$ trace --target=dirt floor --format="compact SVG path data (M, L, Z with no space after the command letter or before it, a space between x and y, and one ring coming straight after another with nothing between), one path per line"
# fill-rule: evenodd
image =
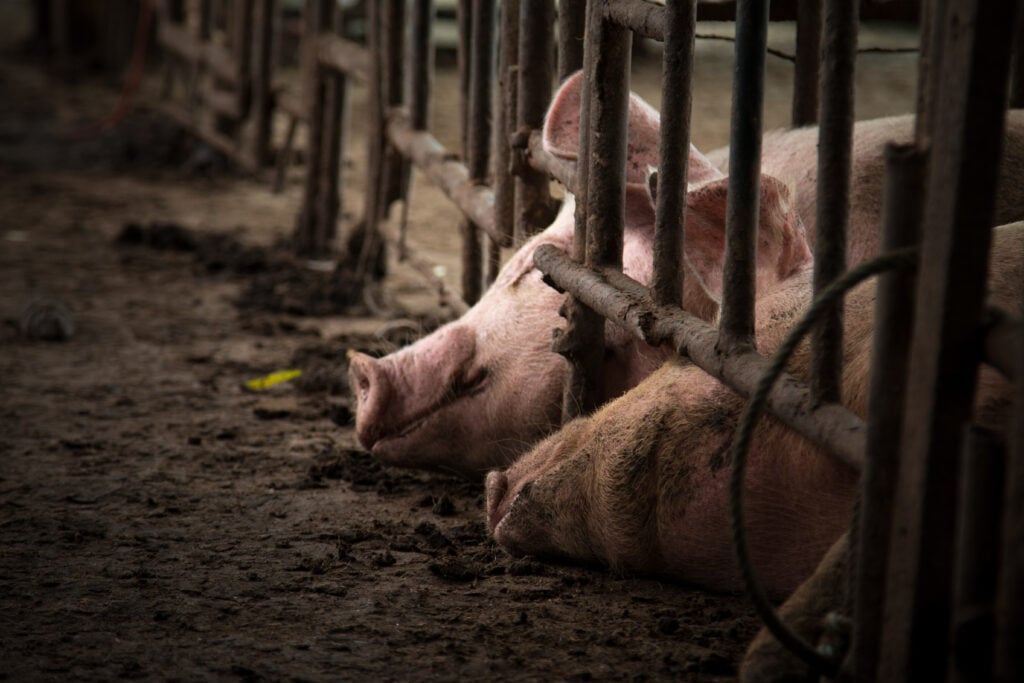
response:
M56 78L32 64L10 43L0 65L0 676L9 680L148 678L240 680L731 680L744 647L758 627L745 600L657 580L511 558L489 538L483 519L482 486L452 478L382 468L355 443L344 365L347 348L382 352L404 341L403 330L429 329L445 315L411 275L398 268L389 288L394 309L387 315L320 315L338 301L278 244L291 231L301 191L294 177L283 195L233 172L203 148L143 108L109 133L81 139L71 133L110 108L116 93L94 83ZM414 239L456 276L454 214L429 188L417 186L424 213L414 214ZM303 369L303 377L265 391L248 391L244 382L288 367ZM358 197L359 155L346 166L347 196ZM902 71L893 89L911 103ZM719 130L705 133L708 148L724 141Z

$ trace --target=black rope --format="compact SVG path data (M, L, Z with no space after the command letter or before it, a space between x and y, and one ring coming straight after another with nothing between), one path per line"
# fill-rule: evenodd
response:
M806 663L817 673L832 677L838 671L839 659L825 656L783 623L768 598L757 576L751 560L744 519L743 484L749 448L754 428L764 410L768 395L792 354L804 337L828 309L848 291L870 277L889 270L916 267L917 248L908 248L891 252L861 264L846 273L823 290L800 321L791 329L785 340L772 357L771 364L748 401L745 412L737 427L732 446L733 469L730 484L730 507L734 548L741 573L749 595L761 620L778 641Z

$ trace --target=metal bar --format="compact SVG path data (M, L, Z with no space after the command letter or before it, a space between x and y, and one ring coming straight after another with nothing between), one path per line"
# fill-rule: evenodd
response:
M584 47L586 8L586 0L561 0L558 5L557 19L558 23L558 50L557 54L558 66L557 70L559 83L563 81L571 75L582 68Z
M680 1L666 5L666 31L663 61L662 96L662 113L653 262L653 277L652 288L655 299L659 304L677 304L682 301L684 234L692 102L692 77L696 20L696 0Z
M571 293L565 304L565 330L554 330L552 349L567 359L563 396L562 417L565 422L590 412L598 404L600 387L593 387L592 379L603 363L603 344L595 344L592 340L603 339L605 320ZM581 87L579 148L575 174L575 186L572 190L576 198L574 221L573 259L580 264L585 260L587 247L589 173L591 156L589 149L591 138L590 132L592 87L592 75L595 71L594 62L599 58L600 48L598 41L590 37L593 21L601 21L599 8L592 14L593 7L587 5L587 35L584 42L584 65Z
M324 23L334 6L333 0L309 0L305 6L304 17L305 32L303 36L304 66L303 78L309 111L307 118L308 126L306 151L307 155L302 206L296 228L294 242L298 254L324 258L329 252L333 226L329 227L321 223L323 206L321 194L324 188L323 178L326 162L324 157L327 96L322 70L316 58L316 38L327 24Z
M969 418L977 377L977 331L984 310L985 276L992 235L996 184L1003 135L1012 31L1015 25L1017 2L949 0L944 17L934 17L944 25L941 44L931 45L943 53L942 76L934 93L931 147L912 348L908 373L908 392L896 510L894 516L880 680L944 680L946 659L935 655L947 648L950 620L951 559L958 450L963 426Z
M846 269L846 254L854 96L854 71L856 56L857 0L826 0L824 8L824 43L821 85L821 121L819 130L816 235L814 267L814 292L820 292ZM816 397L823 402L839 401L842 366L843 303L839 301L824 316L811 335L811 385Z
M720 327L720 343L724 350L753 346L757 223L759 214L761 141L763 110L765 58L767 43L768 2L761 0L740 0L737 4L735 71L730 136L729 183L727 204L726 255L723 272L723 296Z
M471 182L486 184L488 175L491 132L491 117L494 44L494 0L473 0L471 6L471 33L470 37L468 119L465 154ZM483 246L479 229L474 225L472 230L466 231L466 240L474 242L464 246L466 259L476 259L471 262L463 261L463 297L470 305L478 300L483 291Z
M992 680L993 657L993 606L996 592L998 565L998 547L1004 478L1005 443L998 433L972 426L966 430L959 480L960 501L956 535L956 561L954 585L954 608L951 655L951 682L980 683Z
M415 0L408 6L409 16L409 48L406 52L405 83L404 98L409 115L409 123L414 130L424 130L428 129L430 95L433 84L434 60L433 31L434 3L430 0ZM408 216L412 182L412 163L402 160L401 182L403 199L402 216L399 227L398 254L399 260L405 260L407 253Z
M254 11L253 36L253 57L251 70L252 122L252 130L251 139L248 145L248 153L252 158L255 165L262 167L270 164L271 130L273 105L272 84L272 49L275 1L271 0L256 0Z
M368 49L333 33L322 33L315 39L315 50L316 58L320 65L351 76L364 83L370 80L370 57Z
M822 25L820 0L798 0L797 14L796 57L794 68L794 77L792 111L792 124L794 128L816 124L818 120L818 94L819 72Z
M897 479L910 333L909 321L913 319L914 305L913 294L914 274L893 270L878 277L866 442L866 456L862 479L862 498L857 539L856 587L853 610L853 638L851 648L852 681L867 683L875 680L883 615L884 591L894 494ZM882 246L882 253L917 244L921 219L925 155L912 146L888 145L885 151L886 168Z
M660 41L665 41L665 19L666 7L647 2L636 2L632 0L607 0L606 16L612 21L621 26L629 29L640 36Z
M629 30L600 18L600 2L594 2L588 30L588 40L596 40L598 58L593 61L593 70L587 74L592 95L590 101L589 188L587 194L587 236L586 263L592 266L621 268L625 209L625 170L626 166L630 60L632 34Z
M517 94L517 129L540 129L551 98L554 68L553 61L553 47L554 3L550 0L520 0L519 63ZM518 245L550 223L554 215L554 206L549 194L547 178L538 172L525 170L516 178L514 242Z
M519 21L519 0L507 0L500 4L500 26L497 98L495 119L493 184L495 195L495 223L506 237L505 243L511 245L515 220L515 180L511 171L512 154L510 144L510 135L516 120L517 104Z
M494 197L492 189L472 181L467 167L458 161L456 156L449 152L429 132L413 130L406 118L394 114L388 126L389 139L396 149L411 160L419 168L425 172L468 218L482 229L494 240L500 243L506 238L495 226L492 209Z
M717 329L677 307L655 305L647 289L615 269L607 268L597 272L576 263L553 245L541 245L534 253L534 262L557 287L574 293L584 304L620 325L638 338L654 346L670 342L676 352L687 357L704 370L743 396L749 396L768 367L770 360L749 349L730 354L721 354L716 347ZM863 465L865 425L862 420L842 406L835 404L818 405L811 398L810 391L785 372L769 395L768 408L785 423L851 467L858 469Z
M1024 637L1024 326L1018 320L1016 344L1011 346L1015 354L1017 373L1013 386L1013 417L1008 422L1009 457L1006 464L1005 503L1002 520L1001 554L996 602L995 656L994 667L998 681L1018 681L1024 679L1024 652L1021 647ZM1024 311L1024 291L1022 291L1020 305Z

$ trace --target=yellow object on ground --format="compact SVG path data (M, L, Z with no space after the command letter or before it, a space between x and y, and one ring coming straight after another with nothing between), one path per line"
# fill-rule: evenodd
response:
M288 369L274 372L262 377L249 380L245 382L245 388L252 390L261 390L266 389L278 384L289 381L302 375L302 371L298 369Z

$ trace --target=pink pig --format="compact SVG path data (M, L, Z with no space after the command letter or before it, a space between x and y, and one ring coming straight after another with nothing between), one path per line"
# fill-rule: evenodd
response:
M573 238L573 201L569 196L555 221L513 255L483 298L464 316L411 345L379 360L358 352L350 355L350 381L358 402L356 426L359 441L386 464L452 471L477 479L493 468L505 466L559 426L564 360L550 350L552 329L565 325L558 312L563 297L544 284L532 258L535 248L550 243L571 254ZM707 321L717 314L723 257L727 178L691 147L684 278L707 285L686 287L683 307ZM647 188L648 169L657 164L659 114L639 98L631 95L629 107L629 143L623 259L625 273L644 284L650 281L654 214ZM789 190L773 177L762 178L758 272L758 287L767 287L806 267L811 258L802 224L788 203ZM660 366L667 354L634 341L624 330L609 324L606 339L606 400L622 394ZM560 88L545 119L544 136L545 149L560 157L573 160L577 155L581 77L575 75Z
M493 471L487 477L487 517L495 539L514 553L600 562L622 570L665 575L723 591L741 588L732 550L727 504L728 448L743 404L735 394L683 358L670 361L621 398L610 403L588 418L572 421L503 471ZM777 595L786 595L811 573L825 552L847 528L857 480L856 474L774 419L765 419L755 432L746 475L746 517L753 559L766 589ZM846 302L843 402L861 416L865 415L874 308L874 285L870 282L852 291ZM989 278L989 303L1021 317L1024 285L1024 223L996 228ZM810 275L809 268L781 283L757 300L757 345L764 352L771 353L809 303ZM1003 428L1009 404L1009 383L991 368L982 368L974 415L989 427ZM789 364L794 375L807 382L808 351L804 346Z

